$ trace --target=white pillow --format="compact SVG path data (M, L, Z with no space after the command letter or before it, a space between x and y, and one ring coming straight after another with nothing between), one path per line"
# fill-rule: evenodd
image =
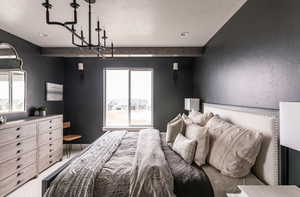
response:
M182 113L182 118L186 126L187 125L193 124L193 122L187 115L183 114Z
M209 152L209 137L208 128L199 126L200 125L194 124L190 124L186 126L185 135L188 138L197 142L197 145L194 160L195 162L199 167L205 164L206 163L206 159Z
M254 131L234 125L229 123L217 116L215 116L206 124L209 126L210 140L210 151L208 157L208 163L221 171L222 174L232 177L236 178L240 178L248 175L252 167L255 163L257 155L259 154L261 145L263 140L263 134L259 132Z
M205 126L208 121L213 117L213 114L211 112L207 113L204 113L204 114L200 112L195 111L191 111L188 117L192 120L193 123L198 124L201 126Z
M180 133L179 133L176 138L174 143L172 149L176 152L189 164L191 164L193 161L195 153L195 151L197 143L195 140L192 140L185 137Z
M166 137L166 141L168 145L172 145L175 140L175 139L179 133L183 132L184 124L183 120L182 119L180 114L174 118L174 119L169 122L168 121L167 128Z

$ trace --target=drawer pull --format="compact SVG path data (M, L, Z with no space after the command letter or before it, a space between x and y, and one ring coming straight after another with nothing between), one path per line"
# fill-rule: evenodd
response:
M50 134L51 135L52 135L52 131L48 133Z
M49 155L49 158L52 158L52 155Z
M20 146L21 144L21 142L19 142L19 144L18 142L16 146Z
M50 126L49 129L52 129L52 126Z
M52 146L54 144L49 144L49 146Z
M54 161L50 160L49 163L50 164Z
M16 154L17 154L21 153L21 150L17 150Z
M16 138L17 139L21 137L21 135L17 135Z
M52 123L52 120L50 120L49 123Z
M19 180L17 181L17 185L18 185L23 181Z
M22 128L19 127L15 129L17 130L18 131Z
M20 169L22 165L19 165L15 168Z
M19 157L19 159L18 157L16 161L20 161L21 159L21 157Z
M50 149L49 152L52 152L54 150Z
M22 173L20 171L18 174L17 172L17 177L19 177Z
M52 140L52 138L49 138L49 140Z

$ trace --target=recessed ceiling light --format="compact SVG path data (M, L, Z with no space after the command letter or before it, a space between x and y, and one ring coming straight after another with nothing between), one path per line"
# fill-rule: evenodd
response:
M187 38L189 34L189 32L182 32L180 35L181 38Z
M39 36L42 37L48 37L48 34L44 33L40 33Z

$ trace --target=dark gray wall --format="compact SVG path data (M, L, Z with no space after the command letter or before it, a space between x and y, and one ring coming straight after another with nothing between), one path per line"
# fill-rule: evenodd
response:
M39 47L19 38L0 29L0 42L4 42L8 43L12 45L16 48L24 62L23 68L27 73L27 106L28 110L33 107L37 107L41 105L46 104L48 109L48 113L63 113L63 102L45 102L45 82L63 83L64 71L64 62L62 58L56 58L44 57L40 55L40 49ZM18 118L22 118L28 116L28 113L18 113L16 114L11 114L7 115L10 121Z
M279 101L300 101L300 22L299 23L300 14L299 9L300 5L300 1L296 0L249 0L238 12L213 38L209 43L204 56L196 60L194 70L194 95L198 96L206 102L264 108L279 109ZM289 150L287 162L288 169L288 183L300 185L300 152Z
M71 121L72 127L69 132L82 134L83 136L81 143L90 143L102 134L103 112L103 67L145 67L154 69L154 126L162 131L165 130L167 121L169 120L179 113L183 113L184 103L184 98L192 96L192 74L193 58L132 58L109 60L100 60L96 58L67 58L65 67L64 88L65 106L64 104L65 112L64 111L65 119ZM175 86L172 76L172 62L179 62L180 68L178 75L178 80ZM84 80L80 80L80 74L77 68L77 62L83 62L85 67Z

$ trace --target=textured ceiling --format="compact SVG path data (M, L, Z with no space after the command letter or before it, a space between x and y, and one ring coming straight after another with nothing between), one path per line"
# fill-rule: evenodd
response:
M102 25L107 29L109 38L113 39L116 46L155 47L164 47L183 46L187 47L196 46L204 46L209 40L232 16L247 0L97 0L96 4L92 7L93 17L93 29L95 28L96 20L99 16ZM61 27L46 25L45 20L45 9L40 4L44 1L34 0L11 0L7 1L1 0L0 23L0 28L42 47L63 47L72 46L70 33ZM72 19L73 11L69 5L72 0L49 0L53 5L51 12L51 16L52 20L59 20L63 21ZM81 6L79 9L79 20L78 29L82 28L87 32L87 13L88 9L87 4L84 0L77 0ZM189 32L188 36L183 38L179 35L183 32ZM44 37L40 34L47 34L48 36Z

